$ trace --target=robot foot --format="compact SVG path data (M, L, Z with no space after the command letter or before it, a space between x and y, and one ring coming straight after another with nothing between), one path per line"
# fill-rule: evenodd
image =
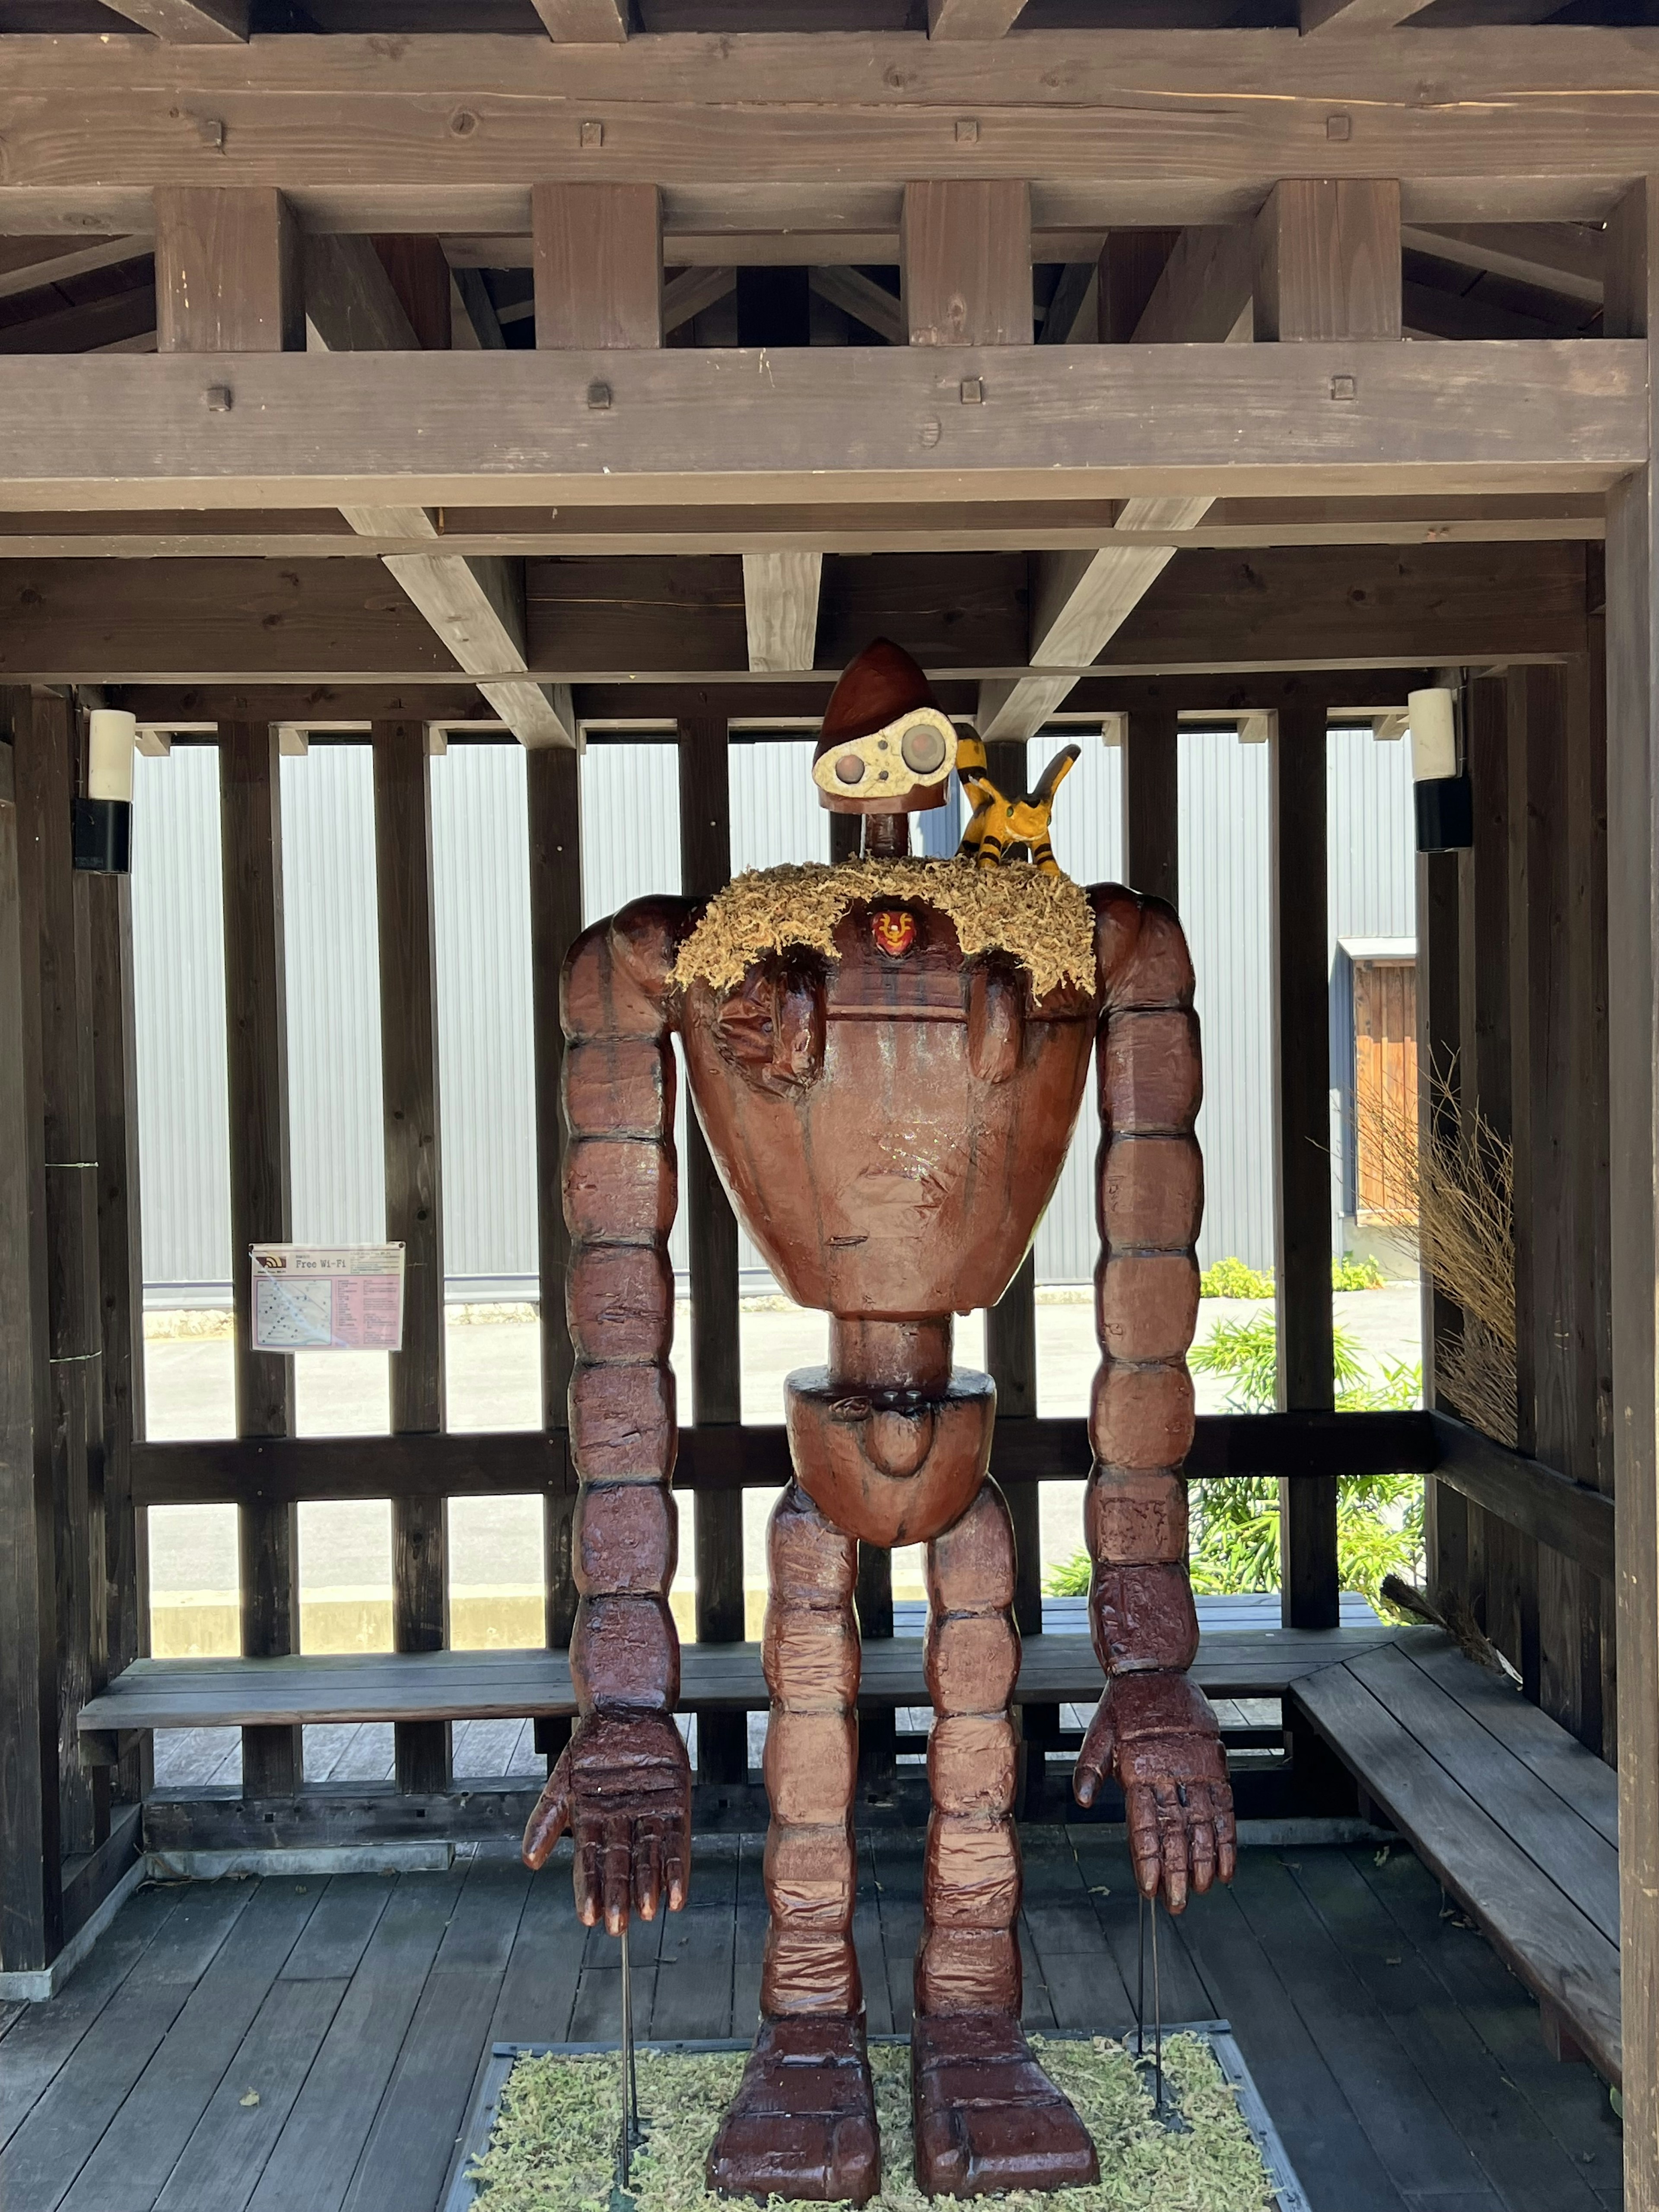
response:
M879 2186L881 2155L863 2018L798 2014L765 2021L746 2065L740 2087L709 2151L706 2170L710 2189L745 2197L865 2204Z
M986 2012L969 2014L919 2016L913 2024L911 2044L916 2181L923 2194L964 2197L1006 2190L1049 2190L1097 2181L1098 2163L1093 2142L1074 2109L1038 2067L1017 2019L1006 2013Z

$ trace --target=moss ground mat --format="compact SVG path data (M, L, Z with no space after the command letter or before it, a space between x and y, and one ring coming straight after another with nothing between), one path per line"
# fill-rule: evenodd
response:
M1097 2185L1051 2194L1015 2193L999 2201L1033 2212L1275 2212L1305 2202L1280 2171L1277 2189L1240 2106L1239 2094L1202 2034L1176 2032L1164 2039L1166 2097L1179 2117L1171 2127L1154 2113L1151 2068L1139 2069L1125 2047L1111 2040L1032 2037L1033 2047L1054 2080L1070 2096L1095 2138L1103 2173ZM467 2168L477 2212L606 2212L611 2203L620 2082L616 2053L519 2055L501 2087L487 2150ZM704 2157L743 2070L744 2051L641 2051L637 2063L640 2106L648 2124L647 2146L635 2160L630 2187L638 2212L713 2212L725 2203L703 2187ZM883 2152L884 2184L872 2212L925 2212L913 2172L907 2045L872 2044Z

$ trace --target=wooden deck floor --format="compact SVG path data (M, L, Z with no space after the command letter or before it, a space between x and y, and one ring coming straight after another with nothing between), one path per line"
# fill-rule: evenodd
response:
M445 1875L254 1881L144 1888L133 1898L88 1961L50 2004L0 2009L0 2207L15 2212L428 2212L437 2204L480 2063L492 2041L614 2035L618 2009L614 1944L576 1927L564 1865L535 1881L506 1858L477 1858ZM1227 2016L1317 2212L1609 2212L1620 2202L1620 2142L1605 2094L1587 2069L1548 2059L1532 2002L1411 1855L1398 1848L1247 1851L1234 1890L1196 1901L1164 1954L1167 2017ZM1123 1847L1091 1830L1029 1830L1024 1940L1029 2023L1119 2030L1129 2021L1136 1906ZM758 1840L714 1841L698 1851L689 1910L641 1934L638 1995L648 2031L661 2035L743 2033L755 2017L763 1923ZM891 1832L865 1838L858 1934L872 2029L904 2029L920 1895L921 1838Z

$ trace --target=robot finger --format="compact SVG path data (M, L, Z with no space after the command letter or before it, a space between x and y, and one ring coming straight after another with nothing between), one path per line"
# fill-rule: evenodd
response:
M1141 1784L1127 1784L1125 1793L1128 1842L1139 1890L1149 1898L1157 1895L1162 1867L1158 1808L1150 1787Z
M604 1821L601 1855L604 1917L607 1933L619 1936L629 1916L632 1860L632 1823L627 1816L612 1814Z
M633 1853L633 1900L641 1917L647 1922L654 1918L662 1896L663 1858L661 1826L653 1820L641 1820L635 1823Z

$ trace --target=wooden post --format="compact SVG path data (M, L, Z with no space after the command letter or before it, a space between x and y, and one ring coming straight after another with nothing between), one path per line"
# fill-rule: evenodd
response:
M27 840L15 798L16 739L33 714L27 690L0 691L0 1036L15 1042L0 1057L0 1969L43 1968L57 1954L62 1942L62 1861L52 1453L46 1364L47 1248L38 980L31 916L25 916L21 848Z
M1510 903L1510 808L1507 683L1501 677L1480 678L1470 686L1466 749L1474 796L1474 845L1461 859L1460 932L1462 1094L1466 1139L1473 1141L1473 1113L1477 1111L1497 1143L1510 1145L1514 1133ZM1516 1668L1529 1695L1536 1698L1538 1681L1536 1542L1499 1518L1469 1506L1470 1599L1486 1633Z
M1509 680L1509 753L1510 793L1511 1044L1513 1060L1518 1442L1520 1449L1574 1478L1595 1483L1594 1235L1577 1203L1577 1150L1596 1146L1587 1084L1582 1010L1575 1006L1575 940L1584 918L1575 915L1569 839L1589 828L1574 821L1569 797L1569 752L1589 745L1588 682L1559 664L1511 670ZM1540 1704L1593 1749L1601 1744L1600 1583L1550 1546L1535 1547Z
M90 920L103 1389L108 1668L112 1675L149 1651L147 1516L131 1503L131 1448L145 1434L142 1261L131 879L125 876L93 875L84 879ZM117 1791L125 1802L142 1802L153 1783L153 1738L147 1734L118 1768Z
M660 197L655 185L542 183L532 187L532 204L534 241L536 340L538 347L598 350L659 347L662 342Z
M280 192L266 186L165 186L155 190L157 345L161 352L237 353L305 349L302 240L292 210Z
M434 1433L445 1426L444 1278L429 757L423 723L405 720L374 724L373 744L386 1218L386 1237L405 1246L403 1348L390 1358L391 1426L393 1433ZM447 1502L423 1492L392 1499L394 1650L405 1652L441 1650L448 1643ZM397 1781L401 1790L422 1794L441 1793L450 1780L451 1728L444 1722L400 1723L394 1731Z
M1037 1410L1034 1250L1029 1253L1000 1302L985 1314L987 1366L997 1387L999 1416L1035 1419ZM1006 1496L1016 1544L1015 1620L1022 1637L1042 1633L1040 1489L1036 1484L1010 1485ZM1027 1746L1037 1747L1035 1762L1027 1753L1024 1808L1030 1818L1041 1812L1048 1744L1059 1736L1060 1710L1057 1705L1021 1708L1022 1733ZM987 745L988 769L993 781L1004 792L1025 790L1028 773L1025 740L995 740Z
M291 1234L285 981L278 750L274 726L241 722L221 726L220 761L229 1124L229 1161L237 1434L251 1437L289 1437L294 1426L293 1358L252 1349L250 1244L287 1241ZM243 1652L249 1656L281 1656L299 1650L296 1505L249 1503L238 1507ZM302 1776L302 1737L297 1727L243 1729L243 1795L250 1798L286 1796L298 1789Z
M691 1355L694 1419L699 1429L741 1421L737 1220L694 1113L688 1116L684 1186L690 1250ZM704 713L682 718L679 727L682 890L690 896L709 896L731 878L728 736L725 719ZM741 1642L745 1633L743 1492L705 1492L697 1498L696 1519L696 1632L699 1643ZM742 1783L747 1775L747 1717L741 1712L698 1717L699 1772L705 1782Z
M1610 494L1607 522L1607 819L1613 1401L1617 1498L1619 1732L1625 2203L1627 2212L1659 2212L1659 1455L1656 1452L1656 1272L1659 1266L1656 1186L1659 1182L1659 1022L1656 1018L1656 929L1659 929L1659 843L1656 843L1656 663L1659 661L1659 534L1653 462ZM1659 180L1646 178L1626 195L1609 225L1604 332L1615 337L1659 338ZM1655 379L1649 376L1650 448L1659 450L1653 419Z
M1124 874L1128 886L1145 895L1159 897L1179 907L1179 768L1177 708L1171 705L1154 710L1130 712L1123 751Z
M1034 342L1030 188L1024 181L951 179L916 182L905 186L901 234L902 298L911 345L992 347Z
M1420 1146L1452 1141L1461 1074L1459 1061L1459 856L1455 853L1419 854L1416 864L1417 921L1418 1124ZM1456 1490L1431 1476L1425 1479L1425 1574L1431 1594L1466 1595L1468 1583L1468 1528L1467 1502ZM1425 1403L1432 1408L1438 1403L1435 1366L1437 1348L1461 1331L1461 1315L1424 1269L1420 1282Z
M566 955L582 928L580 757L569 748L538 748L526 757L538 1231L540 1347L543 1423L549 1431L567 1430L573 1357L565 1305L569 1243L562 1202L562 1169L563 1142L561 1091L563 1041L559 1007L560 976ZM568 1461L560 1484L544 1498L545 1634L549 1648L568 1649L576 1610L572 1542L576 1485ZM538 1723L537 1747L556 1756L569 1734L568 1721L562 1718Z
M1109 232L1098 260L1097 329L1100 343L1131 343L1181 233L1173 229L1127 229Z
M1400 188L1395 180L1295 179L1277 184L1257 220L1255 236L1255 333L1257 342L1396 338L1402 336Z
M1271 878L1275 1158L1275 1271L1279 1408L1322 1411L1334 1405L1328 1009L1326 711L1322 702L1302 700L1281 708L1272 741ZM1339 1625L1336 1478L1280 1480L1282 1612L1286 1626L1326 1629Z
M24 944L33 954L40 1077L45 1214L46 1228L47 1432L51 1439L57 1585L58 1760L64 1855L92 1850L107 1834L108 1770L89 1771L80 1759L76 1717L105 1676L106 1643L95 1146L89 992L90 948L86 902L72 870L71 804L76 781L76 735L67 700L57 692L38 691L14 732Z

